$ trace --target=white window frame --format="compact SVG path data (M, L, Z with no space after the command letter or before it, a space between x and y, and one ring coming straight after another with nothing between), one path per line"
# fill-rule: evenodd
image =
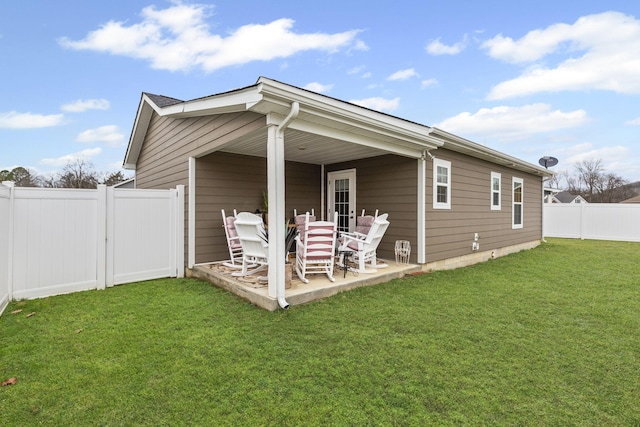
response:
M519 229L523 228L524 220L524 180L520 178L514 177L512 179L512 229ZM516 203L515 197L516 184L520 184L521 194L521 201ZM520 205L520 224L515 224L516 206Z
M451 162L442 159L434 158L433 161L433 209L451 209ZM447 168L447 183L438 183L438 167ZM447 202L439 202L438 199L438 190L437 192L439 186L444 186L447 190Z
M501 210L501 191L502 187L501 182L501 173L491 172L491 176L490 187L491 188L490 195L490 202L491 210ZM497 191L494 187L494 180L497 180L498 184L498 188ZM494 204L494 195L497 194L498 199L496 204L498 205Z

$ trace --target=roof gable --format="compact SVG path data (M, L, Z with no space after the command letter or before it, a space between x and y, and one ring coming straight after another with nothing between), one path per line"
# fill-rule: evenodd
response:
M442 147L488 161L543 176L552 176L547 170L472 142L441 130L417 123L264 77L260 77L255 85L187 101L143 92L124 161L124 167L134 170L153 114L178 118L195 117L245 111L252 111L265 116L265 125L279 125L289 112L293 102L297 102L301 108L298 118L289 125L289 129L304 132L337 141L344 141L373 149L417 158L424 157L426 151Z

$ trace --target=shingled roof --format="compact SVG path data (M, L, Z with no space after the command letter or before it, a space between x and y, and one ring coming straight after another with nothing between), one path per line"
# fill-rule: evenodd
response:
M157 106L162 108L184 102L184 101L173 98L160 95L151 94L151 93L144 92L144 94L150 98Z

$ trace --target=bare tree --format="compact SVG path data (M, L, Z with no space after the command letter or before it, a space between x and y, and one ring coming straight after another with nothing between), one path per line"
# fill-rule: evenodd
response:
M97 174L93 168L93 165L83 159L77 159L66 164L58 180L58 187L65 188L80 188L89 189L96 188L100 181Z
M595 202L594 195L600 192L604 170L601 159L595 160L584 160L576 164L577 176L579 188L584 189L580 192L584 193L583 197L589 202Z
M574 176L566 174L567 191L576 195L580 195L586 200L591 203L616 203L631 197L634 195L633 188L629 185L627 180L614 173L607 173L604 169L602 160L599 159L595 160L586 160L579 162L575 165L576 173Z
M628 186L628 181L613 173L609 173L602 176L600 193L598 199L599 202L606 203L614 203L633 197L634 193L630 186Z

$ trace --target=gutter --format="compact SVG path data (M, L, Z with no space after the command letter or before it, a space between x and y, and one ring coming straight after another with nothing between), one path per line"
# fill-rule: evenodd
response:
M277 128L276 131L276 140L284 140L284 131L298 116L300 108L299 102L295 101L291 103L291 109L289 113ZM276 285L276 296L279 306L283 309L287 309L289 305L285 298L285 292L284 273L283 275L282 280L277 280ZM282 239L285 234L281 233L278 239ZM279 269L283 266L277 265L277 268ZM284 247L284 240L283 242L282 241Z

